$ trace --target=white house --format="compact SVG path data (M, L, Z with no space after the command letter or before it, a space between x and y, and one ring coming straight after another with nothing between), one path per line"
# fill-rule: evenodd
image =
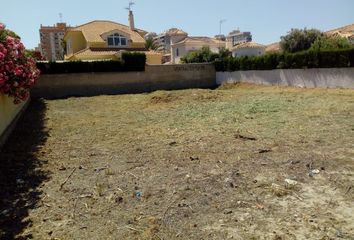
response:
M231 51L232 51L232 55L233 57L250 56L259 56L264 54L265 52L266 46L253 42L246 42L235 46Z
M188 54L190 52L198 50L205 46L209 47L212 52L217 53L219 52L219 48L224 47L225 47L225 41L220 40L215 38L205 37L187 37L182 40L178 42L171 45L171 62L174 63L180 63L181 58Z

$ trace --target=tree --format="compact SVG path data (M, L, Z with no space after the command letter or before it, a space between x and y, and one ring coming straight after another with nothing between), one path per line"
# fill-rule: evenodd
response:
M146 49L149 50L157 51L159 48L160 47L154 38L150 37L146 39L145 46Z
M220 47L219 50L218 58L220 59L224 59L232 56L232 54L229 50L224 47Z
M291 30L286 36L282 36L280 44L283 51L292 53L301 51L306 50L308 50L317 39L323 37L323 33L320 31L316 29L308 29L304 28L306 29L291 29Z
M44 61L45 59L43 55L42 56L41 52L34 50L25 50L25 56L28 57L32 58L37 61Z
M353 46L346 38L338 36L323 36L315 40L310 49L313 50L317 51L326 50L347 49L353 47Z
M181 58L181 62L184 63L196 63L213 62L218 56L218 54L212 52L209 47L205 46L202 47L202 48L196 51L189 52L188 54Z

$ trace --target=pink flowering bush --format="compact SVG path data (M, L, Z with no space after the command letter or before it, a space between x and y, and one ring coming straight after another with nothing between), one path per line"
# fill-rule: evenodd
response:
M25 50L24 46L21 42L19 37L13 32L5 28L4 24L0 23L0 94L3 94L14 97L14 103L17 104L27 99L29 95L29 90L33 87L37 80L39 76L39 71L36 66L35 60L31 58L25 56Z

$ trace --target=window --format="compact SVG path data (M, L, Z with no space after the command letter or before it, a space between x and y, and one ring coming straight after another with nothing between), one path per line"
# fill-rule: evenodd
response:
M116 33L116 34L109 35L107 38L107 42L108 46L114 47L115 46L126 46L127 44L127 38L123 36Z
M179 49L177 47L176 51L176 55L178 58L179 54Z

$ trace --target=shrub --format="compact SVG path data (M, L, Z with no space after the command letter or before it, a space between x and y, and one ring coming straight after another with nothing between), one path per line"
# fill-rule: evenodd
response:
M35 60L25 55L25 49L19 38L16 34L9 30L5 28L4 24L0 23L0 93L10 96L14 97L14 103L18 104L19 103L26 100L29 95L29 91L33 86L37 80L39 76L39 71L36 67Z
M53 74L74 73L97 72L113 72L136 71L145 71L146 56L144 53L134 52L124 52L122 55L122 60L98 61L85 62L81 61L57 62L37 62L37 67L41 70L42 74Z
M308 50L317 39L322 37L323 35L320 30L314 29L308 29L304 28L306 29L291 29L291 31L286 35L281 37L281 40L280 45L283 51L292 53L301 51Z
M216 71L226 71L249 70L261 70L282 69L317 68L351 67L354 67L354 48L346 49L318 51L311 50L294 53L277 53L267 54L256 57L245 57L235 58L231 57L222 59L217 59L215 62Z
M320 51L319 54L319 65L322 67L328 68L333 67L354 67L354 61L353 56L354 52L354 48L350 50L332 50Z
M123 52L122 55L122 61L123 59L125 69L129 71L144 71L145 69L146 61L146 57L145 53L139 52Z
M45 57L41 54L41 52L34 50L25 50L25 55L28 57L30 57L37 61L45 61Z
M37 62L37 67L41 70L42 74L52 74L73 73L96 72L108 72L123 71L124 69L123 63L120 61L97 61L91 62L73 61L68 62Z
M347 49L352 47L353 46L349 41L349 40L343 37L337 36L323 36L321 37L316 39L314 43L312 44L310 49L316 51L330 50L341 49Z
M184 63L197 63L214 62L216 58L218 58L219 55L215 53L212 52L209 47L205 46L200 49L195 51L189 52L188 54L181 58L181 62Z

